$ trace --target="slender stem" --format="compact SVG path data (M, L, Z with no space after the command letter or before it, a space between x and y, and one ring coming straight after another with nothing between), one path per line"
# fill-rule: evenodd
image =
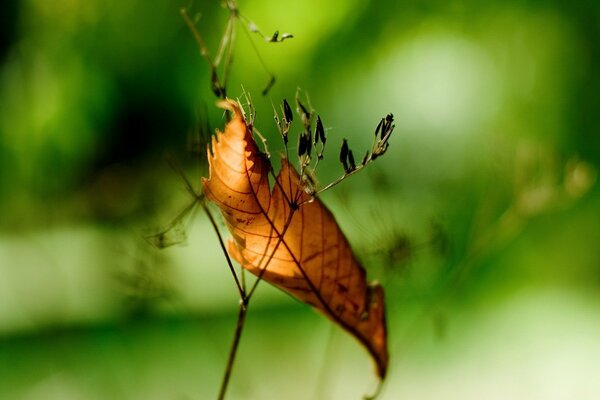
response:
M271 159L271 155L268 149L267 140L260 132L258 129L254 128L253 129L253 133L255 133L259 138L263 144L264 150L267 157L267 158Z
M318 190L315 194L317 195L325 191L330 189L340 183L345 179L361 170L368 164L372 161L370 157L369 157L364 165L360 165L358 166L354 169L349 172L344 173L344 174L335 180L324 187Z
M215 231L231 272L233 276L240 295L240 307L233 340L225 371L219 392L218 400L222 400L224 399L232 371L239 344L244 326L250 297L246 295L245 284L244 280L240 283L228 253L226 249L221 235L219 231L215 220L210 211L204 202L201 202L202 207L209 219Z
M202 37L196 28L193 22L189 16L186 8L181 8L180 12L185 22L192 33L194 37L197 42L201 56L207 61L213 70L216 68L208 52L208 49Z
M218 396L218 400L224 400L230 377L232 372L233 366L239 345L246 317L248 305L248 299L243 297L240 301L240 305L236 328L225 372Z
M225 31L223 35L218 49L217 54L214 60L214 64L217 66L220 64L221 60L226 48L230 43L229 38L230 40L229 30L230 32L232 21L233 23L232 18L230 14Z
M241 301L246 302L246 296L245 291L242 285L239 280L232 262L230 258L219 230L215 220L210 211L204 202L202 200L201 204L203 209L207 215L218 237L219 242L223 252L226 258L228 266L232 274L237 287L239 292Z
M185 22L192 33L198 45L201 56L207 61L210 67L211 71L211 78L213 86L213 90L217 96L224 99L226 96L225 85L221 83L219 78L217 69L218 65L214 63L209 54L208 49L201 35L197 29L194 23L189 16L186 8L182 8L180 12Z
M270 78L269 82L265 88L262 92L263 95L266 95L275 82L275 76L270 70L261 56L256 45L253 40L248 29L245 25L243 31L247 36L252 48L264 70L269 77ZM240 19L247 24L250 22L248 19L238 14ZM263 37L262 33L258 32Z
M223 84L223 88L227 87L228 78L230 69L232 64L232 60L235 42L236 32L236 27L237 17L235 13L231 13L229 21L230 21L230 28L227 33L229 36L228 42L229 40L228 48L226 54L226 60L225 64L223 68L223 74L222 78Z

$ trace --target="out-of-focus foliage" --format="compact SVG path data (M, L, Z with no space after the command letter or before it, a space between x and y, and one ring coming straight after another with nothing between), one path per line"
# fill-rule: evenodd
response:
M234 97L250 93L257 111L256 122L274 155L283 149L274 124L271 104L293 99L298 85L308 93L327 130L329 150L319 172L320 182L329 182L343 172L336 153L344 137L356 151L369 148L379 117L391 111L398 122L387 155L324 195L368 272L385 286L391 349L390 378L381 398L598 398L600 271L600 191L596 182L600 161L600 8L595 1L347 1L343 2L240 0L239 9L268 35L277 30L295 35L282 43L267 43L239 27L228 93ZM235 322L236 292L213 231L203 214L189 216L167 239L186 243L159 251L144 238L165 226L191 201L179 177L171 171L165 155L175 158L196 187L207 168L197 140L225 122L211 92L209 71L182 19L177 2L24 0L0 5L0 398L32 399L167 398L212 398L216 394ZM261 285L249 317L231 387L231 398L356 398L371 389L369 359L326 321L282 293ZM229 14L217 1L195 1L190 12L201 14L197 27L214 53ZM269 79L249 39L278 80L267 98L259 95Z

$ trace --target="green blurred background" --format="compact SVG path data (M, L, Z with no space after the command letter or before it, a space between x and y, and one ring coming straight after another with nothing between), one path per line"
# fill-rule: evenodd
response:
M228 92L234 98L248 91L257 110L256 126L268 139L274 157L283 149L273 122L271 104L293 99L298 86L306 91L329 131L329 153L319 171L320 182L329 182L342 172L336 153L344 136L358 155L369 147L377 120L391 111L398 121L388 154L365 170L324 195L372 279L378 279L386 288L391 366L381 399L587 399L600 398L600 192L596 180L600 157L600 7L596 1L310 1L240 0L239 9L268 35L277 30L295 35L282 43L267 43L254 34L251 39L278 81L266 98L259 94L269 79L240 24ZM236 290L207 218L198 212L169 238L182 244L160 250L144 238L166 226L191 200L165 158L174 157L197 188L207 166L195 151L198 133L223 126L223 113L215 108L209 71L178 11L187 2L26 0L0 4L0 399L215 399L224 368L237 314ZM251 306L230 389L230 399L359 399L377 386L371 363L363 348L323 317L279 291L262 284ZM214 55L229 13L216 1L195 1L190 12L202 14L198 27Z

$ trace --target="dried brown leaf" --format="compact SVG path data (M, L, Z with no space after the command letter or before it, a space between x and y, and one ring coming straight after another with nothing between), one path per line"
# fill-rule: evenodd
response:
M203 178L203 188L207 198L219 207L233 238L228 247L229 254L247 270L320 311L355 337L366 347L376 362L378 376L383 379L387 369L388 359L383 289L376 283L367 283L365 271L356 259L348 242L331 213L318 198L312 199L303 189L299 175L286 159L282 160L281 168L273 188L269 187L268 175L271 170L270 162L260 152L253 138L252 131L245 121L238 103L227 99L219 105L234 112L233 119L226 125L224 133L220 132L213 138L209 160L210 170L208 179Z

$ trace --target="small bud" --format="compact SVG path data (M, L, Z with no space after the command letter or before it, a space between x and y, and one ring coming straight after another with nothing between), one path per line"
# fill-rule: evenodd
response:
M380 121L375 133L376 139L379 134L379 138L374 144L370 158L372 160L374 160L385 153L389 146L389 139L395 127L393 123L394 119L391 113L384 118Z
M315 131L315 142L316 144L319 140L325 145L326 140L324 128L322 122L319 115L318 117L317 115L317 121Z
M393 123L393 113L392 115L391 113L386 116L382 131L381 132L381 140L387 140L387 139L391 133L395 126L396 125L392 125Z
M296 101L297 101L298 108L297 110L299 114L301 114L302 121L306 126L310 120L311 114L306 108L300 101L297 97Z
M369 151L368 150L362 160L361 164L362 166L366 165L369 155Z
M312 141L311 134L310 130L307 130L304 135L306 144L306 153L308 156L309 158L311 155L312 145Z
M341 162L345 162L347 160L348 154L348 146L347 139L344 138L343 141L340 153L340 160Z
M304 105L298 100L298 105L300 108L303 114L309 115L310 114Z
M350 171L354 171L356 168L356 166L352 150L349 150L348 156L350 167Z
M300 134L302 135L299 135L298 144L298 156L301 157L306 153L306 143L304 139L304 135Z
M375 136L377 137L381 129L383 124L384 124L384 119L382 118L377 126L376 130L375 131Z
M342 147L341 148L340 152L340 156L339 158L344 168L344 171L347 172L348 170L348 161L347 163L349 149L348 144L346 139L343 139Z
M286 99L284 99L283 104L283 106L284 118L287 124L290 124L293 120L293 114L290 106Z
M269 41L272 42L276 42L278 41L279 31L275 31Z

